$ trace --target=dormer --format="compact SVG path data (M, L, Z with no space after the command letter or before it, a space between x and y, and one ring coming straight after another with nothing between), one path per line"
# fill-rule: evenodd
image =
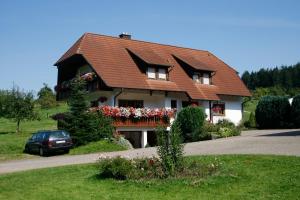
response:
M137 49L127 48L128 51L134 60L135 62L148 79L164 80L168 80L168 71L169 67L171 67L170 63L166 60L153 51L149 49L146 50L142 49Z
M212 77L215 73L215 70L211 67L197 59L191 56L185 56L173 55L175 59L179 64L185 71L191 79L197 83L202 84L208 85L212 85Z

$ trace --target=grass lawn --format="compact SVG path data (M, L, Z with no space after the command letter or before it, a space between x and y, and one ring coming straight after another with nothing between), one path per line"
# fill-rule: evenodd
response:
M38 107L36 109L39 114L40 120L33 121L29 121L21 122L20 133L15 133L16 127L16 122L6 119L0 117L0 162L6 160L19 159L36 157L34 155L24 154L23 152L25 144L28 138L35 132L39 130L50 130L57 129L57 125L56 121L51 119L50 116L56 113L63 112L67 111L68 107L66 103L60 103L60 105L54 108L42 110ZM93 143L77 148L71 150L71 154L81 154L94 152L122 150L125 149L115 144L103 141Z
M200 180L196 178L188 179L175 179L144 181L118 181L110 179L104 179L100 180L96 178L97 170L94 165L79 165L45 169L16 173L4 175L0 175L0 199L29 199L33 200L62 199L72 199L76 200L93 199L186 199L254 199L300 199L300 157L271 156L233 155L227 156L201 156L187 158L197 160L201 162L210 163L216 158L221 162L221 166L217 174Z
M246 102L244 106L243 118L246 122L249 118L252 111L253 112L255 113L255 110L258 103L258 100L253 100Z

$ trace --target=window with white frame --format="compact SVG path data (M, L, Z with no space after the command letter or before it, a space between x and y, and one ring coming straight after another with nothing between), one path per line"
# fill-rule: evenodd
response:
M148 78L155 79L156 79L156 71L154 67L148 67L147 74Z
M158 73L158 77L159 79L163 79L166 80L167 78L166 71L167 70L163 68L159 68Z
M194 81L198 83L205 84L209 85L211 81L210 82L211 77L210 79L210 75L211 74L207 73L194 72L193 76L192 77Z
M148 67L147 72L147 77L151 79L156 79L167 80L167 69L165 68L160 68Z
M216 116L225 116L225 104L226 103L217 101L212 103L212 107L211 110L213 115Z
M202 80L203 80L203 84L208 84L209 86L210 82L210 78L208 73L203 73Z

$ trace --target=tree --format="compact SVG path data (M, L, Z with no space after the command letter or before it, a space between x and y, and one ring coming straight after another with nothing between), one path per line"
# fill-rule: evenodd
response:
M59 128L66 130L71 134L73 140L77 146L86 144L92 141L97 141L104 138L108 138L112 137L113 129L112 122L111 118L106 117L100 112L92 113L94 112L88 112L88 108L89 108L87 100L86 101L85 81L77 77L71 84L71 94L68 102L70 107L70 112L64 114L64 116L59 121Z
M47 109L56 106L56 98L54 93L50 87L46 84L44 82L43 86L44 85L40 90L37 95L38 95L38 102L41 106L42 109Z
M21 90L17 87L13 87L11 91L9 91L6 98L6 102L4 104L5 113L5 117L11 119L15 120L17 123L16 133L20 131L20 123L25 120L32 120L37 119L37 115L35 111L34 110L34 100L33 95L31 92L27 92L19 91Z

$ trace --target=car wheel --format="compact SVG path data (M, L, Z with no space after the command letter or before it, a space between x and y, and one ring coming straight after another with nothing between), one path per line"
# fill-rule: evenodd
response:
M70 150L68 149L63 151L65 152L64 153L68 154Z
M39 149L39 155L42 156L46 156L46 154L43 148L41 146Z
M26 145L24 151L24 153L30 153L29 147Z

